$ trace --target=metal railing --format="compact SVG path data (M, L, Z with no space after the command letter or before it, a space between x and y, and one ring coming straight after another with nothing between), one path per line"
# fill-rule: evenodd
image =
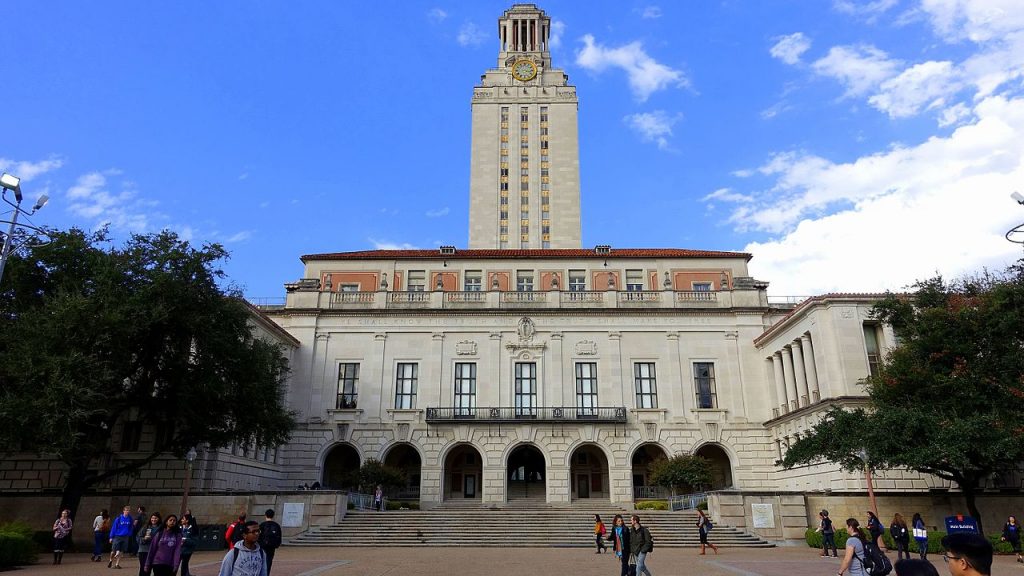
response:
M670 511L691 510L698 508L699 505L708 501L707 493L697 493L673 496L668 498L668 506Z
M284 307L286 303L286 297L249 297L245 299L250 303L258 308L268 308L275 309Z
M669 496L668 491L666 488L659 486L633 486L633 496L634 500L654 499L665 499Z
M627 412L625 407L487 407L483 408L453 407L427 407L426 412L426 421L430 423L471 421L478 422L552 421L573 422L577 421L626 423Z
M348 495L348 501L352 504L354 509L359 510L375 510L374 503L374 498L372 494L366 494L350 492ZM386 497L382 499L383 507L382 505L383 510L387 510L387 503L388 499Z

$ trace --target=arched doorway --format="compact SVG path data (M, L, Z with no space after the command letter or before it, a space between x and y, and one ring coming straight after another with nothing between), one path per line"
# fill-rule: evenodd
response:
M387 494L390 500L418 500L420 496L421 462L421 458L418 452L410 443L400 443L389 449L383 461L385 465L401 471L405 479L405 485L398 488L397 492L393 494Z
M444 465L444 476L443 499L450 500L481 499L482 473L482 458L478 450L470 444L460 444L452 449L445 458Z
M509 455L507 462L507 500L528 499L537 499L546 500L546 477L545 460L539 449L534 446L524 444L514 449Z
M669 458L667 453L659 444L649 443L638 447L633 455L631 463L631 474L634 500L664 498L668 496L668 489L658 486L654 486L651 480L651 467L656 460Z
M609 471L607 459L603 451L597 446L593 444L583 444L574 450L570 458L570 470L571 496L572 500L583 499L610 499Z
M715 490L733 487L733 479L731 469L731 463L728 455L722 447L714 444L705 444L696 451L696 455L703 457L710 462L712 469L712 483L709 489Z
M321 485L325 488L343 490L356 490L358 486L358 473L361 463L359 455L355 448L348 444L338 444L329 450L325 457L322 469Z

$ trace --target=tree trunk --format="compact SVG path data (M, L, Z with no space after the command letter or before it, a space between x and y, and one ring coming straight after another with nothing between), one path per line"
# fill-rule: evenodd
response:
M73 465L69 469L61 497L60 510L66 509L70 510L70 517L74 519L79 505L85 490L91 485L91 478L85 466L77 465Z
M968 511L972 517L976 520L979 532L984 537L984 533L981 514L977 507L976 500L976 482L965 481L965 485L970 482L971 486L961 485Z

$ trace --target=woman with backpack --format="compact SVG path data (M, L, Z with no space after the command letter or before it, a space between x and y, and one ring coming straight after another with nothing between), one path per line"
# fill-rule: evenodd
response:
M190 513L186 513L182 518L181 523L182 542L180 566L181 576L190 576L189 565L190 560L198 544L198 534L196 530L193 517Z
M846 521L847 531L850 536L847 540L846 545L845 554L838 572L838 576L843 576L848 573L851 576L867 576L864 566L862 562L865 557L868 541L868 537L860 527L859 523L855 518L850 518Z
M718 548L714 545L708 542L707 534L713 527L713 525L704 513L703 511L698 508L697 511L698 517L696 525L699 531L700 543L700 555L705 555L705 546L710 546L717 556L718 553Z
M1013 551L1016 555L1016 561L1019 563L1024 563L1021 554L1021 530L1014 515L1010 515L1003 529L1002 533L1001 540L1010 543Z
M885 546L882 540L882 536L884 532L884 528L876 514L869 510L867 512L868 516L867 529L872 541L880 550L884 550Z
M606 531L605 525L603 523L599 514L594 515L595 524L594 528L595 540L597 547L596 553L599 554L607 548L604 542Z
M823 538L821 557L828 557L828 551L831 547L833 557L838 557L834 538L835 530L833 523L829 517L829 512L826 510L822 510L819 514L819 527L815 530L821 533Z
M919 550L920 559L927 560L928 546L928 538L926 526L920 514L921 513L915 513L912 519L912 529L914 538Z
M906 523L901 514L896 513L890 526L890 534L896 544L897 550L897 559L902 560L905 553L907 559L910 559L909 546L910 533Z
M161 529L152 539L146 561L146 572L152 571L154 576L173 576L178 570L181 558L183 538L182 531L178 524L178 519L176 515L170 513L165 519Z

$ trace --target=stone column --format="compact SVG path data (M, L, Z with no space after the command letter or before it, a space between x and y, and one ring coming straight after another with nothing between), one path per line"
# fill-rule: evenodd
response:
M322 418L327 408L333 408L335 403L331 402L327 407L324 400L326 381L329 380L328 373L330 369L328 351L330 333L320 333L315 336L313 357L315 367L311 372L311 377L310 416Z
M816 372L814 353L810 336L806 334L800 337L807 381L811 397L810 399L811 403L818 403L821 399L820 390Z
M608 336L609 340L609 346L611 354L609 369L610 373L621 379L621 333L615 332L609 332ZM626 399L626 393L625 388L620 382L619 388L621 392L618 406L627 406ZM572 405L575 406L575 398Z
M810 395L808 389L808 384L805 375L803 354L801 349L799 340L796 340L791 343L791 348L793 356L793 362L794 374L799 394L799 405L803 407L809 404Z
M493 391L488 397L491 403L486 407L498 407L511 404L504 404L505 400L502 395L502 376L506 370L507 364L501 350L501 333L492 331L489 335L491 349L488 360L490 368L489 374L492 379L494 384Z
M799 408L798 400L799 396L793 370L792 353L788 347L784 347L781 351L783 370L787 391L787 395L791 411Z
M372 386L369 388L377 393L376 403L377 413L368 412L369 418L377 422L381 421L385 412L385 407L384 400L387 395L389 384L387 376L389 372L386 365L385 349L387 333L374 333L374 357L379 363L370 365L375 373L371 372L365 381L379 383L379 386ZM358 405L363 406L361 399ZM358 393L362 396L362 390Z
M545 371L546 380L550 382L549 387L549 394L545 394L545 399L546 405L551 406L559 405L564 406L568 406L565 402L565 387L563 381L563 333L554 331L551 335L551 344L550 361Z
M780 415L785 414L789 412L789 406L786 389L786 383L784 378L783 363L781 353L776 352L771 358L775 382L777 400L781 408Z
M435 362L430 362L431 367L437 371L436 375L431 374L437 381L437 389L436 406L440 407L449 406L454 406L454 394L453 387L446 387L444 382L445 362L443 351L444 333L432 333L432 356ZM417 402L417 407L425 409L429 404L429 397L426 397L424 402Z
M667 378L663 379L659 377L657 381L659 400L659 408L669 408L668 414L677 414L680 420L687 420L689 416L687 394L687 387L681 372L679 344L680 336L678 332L666 332L666 343L668 355ZM670 404L666 407L662 402L661 397L664 393L669 397ZM632 463L626 463L631 467Z

